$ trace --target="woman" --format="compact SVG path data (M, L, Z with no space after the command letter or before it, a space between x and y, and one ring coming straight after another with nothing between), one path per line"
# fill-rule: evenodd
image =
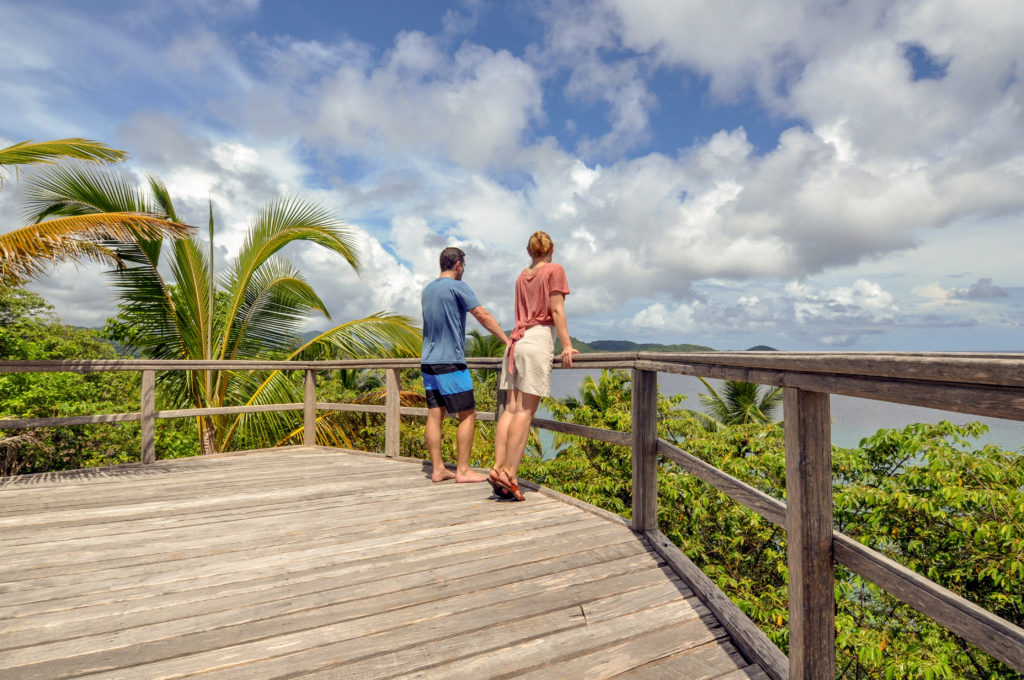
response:
M497 424L495 448L495 465L488 477L497 496L525 500L518 486L517 474L529 435L532 420L542 397L550 396L550 382L556 333L563 347L560 357L562 367L571 368L573 355L579 352L572 347L564 311L564 297L570 293L564 271L559 264L552 263L554 245L549 235L538 230L529 239L527 251L532 259L531 265L520 273L515 286L515 324L503 361L500 388L510 392L506 407Z

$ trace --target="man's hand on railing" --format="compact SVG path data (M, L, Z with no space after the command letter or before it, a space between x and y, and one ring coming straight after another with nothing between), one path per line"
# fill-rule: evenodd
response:
M578 354L581 353L570 346L563 349L560 355L560 359L561 363L564 368L572 368L572 359L574 354Z

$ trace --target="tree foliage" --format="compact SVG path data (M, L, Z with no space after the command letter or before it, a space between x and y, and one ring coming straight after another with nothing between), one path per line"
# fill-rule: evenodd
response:
M339 256L349 267L358 270L358 256L352 231L322 206L293 196L269 201L253 219L237 256L218 277L209 255L195 237L176 239L166 247L163 239L133 235L114 246L123 265L110 272L120 302L118 315L107 331L110 337L149 359L221 360L267 358L291 360L385 356L411 356L419 353L421 336L408 318L383 312L335 326L296 348L296 335L310 314L327 314L327 306L306 280L304 274L280 253L292 243L311 243ZM114 212L139 212L178 222L173 200L162 182L150 176L147 188L138 188L130 178L110 171L64 167L29 181L28 206L37 217L89 215ZM301 377L280 371L211 371L165 372L158 375L163 391L179 405L212 408L301 402ZM205 416L198 420L204 452L274 445L303 438L301 413L277 410L263 413ZM317 422L318 435L333 443L333 416L325 413ZM211 241L214 229L212 205L209 218Z
M978 424L959 426L945 422L881 431L863 440L857 449L833 449L835 516L836 528L1018 626L1024 621L1024 455L990 446L975 447L970 442L986 428ZM785 532L669 462L661 460L658 473L659 527L739 605L784 651L788 651L788 593ZM838 678L952 678L989 679L1022 677L881 590L839 566L836 570ZM781 500L785 500L785 438L782 424L753 422L709 431L690 411L680 408L681 397L659 397L658 434L707 462ZM522 476L628 517L631 505L631 461L629 449L571 436L554 460L525 459ZM606 371L597 382L585 384L582 399L548 400L545 404L559 420L623 431L631 430L629 375L620 371Z
M776 422L775 414L782 402L781 387L771 387L743 381L724 380L717 391L705 378L699 378L709 392L698 395L705 411L689 411L707 430L720 430L728 426L751 424L765 424Z
M117 267L123 264L119 244L136 239L178 238L187 234L191 228L176 219L158 215L137 201L131 200L113 209L101 207L102 195L83 195L81 204L62 200L62 187L69 182L75 183L80 176L92 173L83 166L54 167L33 180L28 190L32 224L0 234L0 284L17 285L46 272L51 264L58 261L91 261ZM35 164L54 165L58 160L73 159L82 162L114 163L127 157L124 152L90 140L74 138L43 142L25 141L0 150L0 188L8 168ZM60 205L59 210L52 207L54 196Z
M0 373L0 417L17 419L132 412L139 411L139 375L125 372L55 373ZM108 465L138 460L141 445L138 423L112 423L27 430L0 431L0 475L6 475ZM87 359L116 359L114 349L94 332L62 324L42 297L21 289L0 287L0 360ZM198 442L194 429L183 421L157 421L157 445L162 457L175 457L197 453Z

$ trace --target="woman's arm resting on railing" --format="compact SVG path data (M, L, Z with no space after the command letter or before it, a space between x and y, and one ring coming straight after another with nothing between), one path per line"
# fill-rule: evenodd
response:
M564 295L559 292L551 292L549 300L550 308L557 334L563 348L560 357L563 368L572 368L572 358L574 354L579 354L578 350L573 349L567 326L567 322L564 310Z

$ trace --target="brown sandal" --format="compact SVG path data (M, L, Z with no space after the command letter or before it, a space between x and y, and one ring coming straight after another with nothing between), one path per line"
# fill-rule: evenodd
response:
M492 468L488 476L488 480L494 489L496 494L503 498L510 498L520 502L526 499L521 492L517 483L510 480L508 482L502 472L496 468ZM500 488L502 492L497 491Z

